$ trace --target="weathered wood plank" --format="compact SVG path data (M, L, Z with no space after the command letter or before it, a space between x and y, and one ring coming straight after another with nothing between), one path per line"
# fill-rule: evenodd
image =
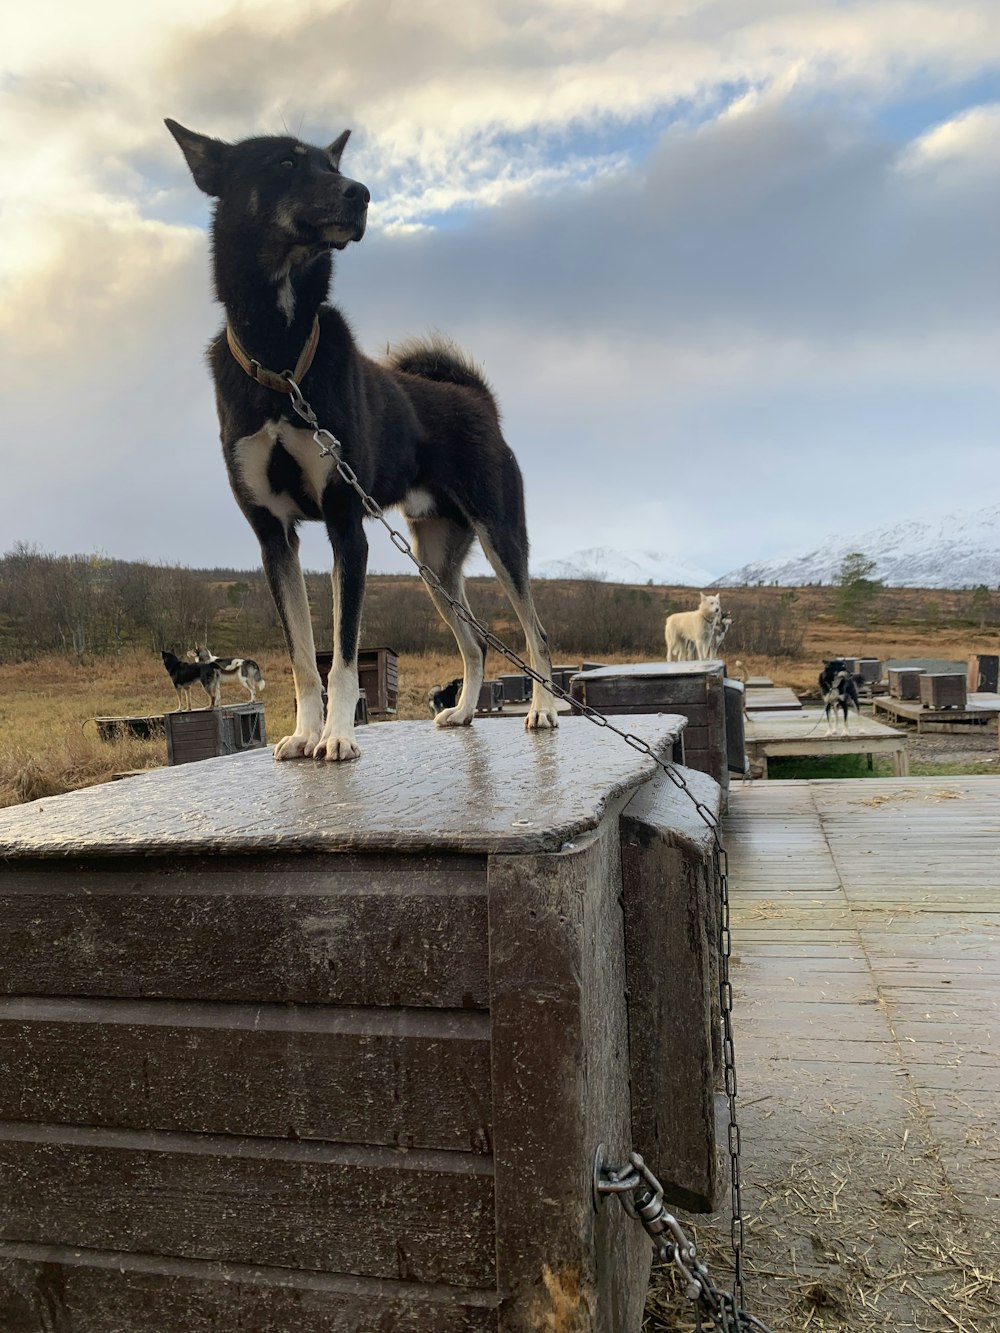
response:
M466 1290L435 1284L420 1284L258 1267L49 1246L0 1243L0 1328L9 1333L207 1333L239 1329L249 1333L277 1330L287 1333L496 1333L495 1295L492 1290Z
M268 1136L489 1152L491 1107L488 1016L474 1011L401 1010L282 1006L226 1006L159 1002L0 1000L0 1120L52 1122L126 1128Z
M499 1328L505 1333L532 1333L551 1326L581 1333L632 1333L640 1326L651 1247L621 1208L605 1206L595 1215L591 1201L594 1158L598 1143L606 1143L608 1161L622 1162L631 1148L620 851L617 820L609 820L609 827L550 858L493 857L490 863L490 918L497 1257L500 1287Z
M755 688L747 685L745 696L746 712L793 711L800 711L802 707L801 701L794 691L787 687L775 687L771 685L764 688Z
M717 1203L718 1179L714 1101L716 1062L714 1051L718 1006L714 988L714 963L718 946L712 927L717 918L712 906L717 892L712 835L687 796L663 776L646 785L632 800L622 816L622 861L629 1001L633 1139L662 1182L667 1200L696 1211L713 1211ZM687 772L689 788L717 816L721 798L718 785L704 774Z
M0 1128L0 1240L288 1267L481 1288L494 1279L492 1161L482 1155L297 1143L228 1137L101 1130L5 1123Z
M658 707L661 712L668 704L672 708L690 708L703 707L705 702L704 675L679 677L661 678L654 673L647 677L638 677L623 673L617 676L612 668L603 673L591 673L575 678L572 683L573 697L601 710L612 707L623 710L631 708L642 712L651 707Z
M335 858L98 861L70 863L28 862L6 868L0 888L0 910L6 927L0 935L0 993L186 999L486 1008L488 998L486 860L470 857L415 859L346 856Z
M493 726L437 729L430 720L367 728L363 741L363 764L273 763L269 750L257 750L139 775L125 784L108 784L0 811L0 854L8 857L119 856L319 852L468 853L557 851L565 841L597 827L610 803L633 791L654 772L654 762L585 720L570 718L555 732L516 733ZM656 753L670 754L683 721L664 715L642 722L642 733Z

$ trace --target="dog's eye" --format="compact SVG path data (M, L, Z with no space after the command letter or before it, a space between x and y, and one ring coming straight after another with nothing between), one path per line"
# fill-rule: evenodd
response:
M284 159L280 164L282 168L294 169L295 164L292 159Z

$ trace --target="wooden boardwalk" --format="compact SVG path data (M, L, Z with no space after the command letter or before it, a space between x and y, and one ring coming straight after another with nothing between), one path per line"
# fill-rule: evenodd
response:
M969 693L966 708L928 708L916 700L903 700L884 695L872 700L873 717L883 714L894 722L915 723L918 734L936 732L959 734L982 728L997 733L1000 716L1000 696L993 693Z
M790 756L822 756L842 754L887 754L893 762L894 772L897 776L906 776L909 770L905 735L864 715L850 714L850 734L829 735L823 710L816 708L780 713L749 713L744 726L747 757L763 766L763 776L767 778L767 758Z
M802 707L800 699L790 687L777 687L773 686L761 687L747 684L745 691L745 707L747 712L799 711Z
M970 1271L1000 1265L1000 777L736 784L731 791L726 833L730 862L737 1051L749 1212L750 1283L770 1310L797 1316L781 1327L804 1327L807 1306L787 1305L787 1295L819 1282L845 1309L842 1323L827 1310L812 1328L868 1328L865 1301L873 1299L888 1328L931 1330L1000 1328L1000 1288L969 1279ZM969 1316L964 1301L984 1302Z

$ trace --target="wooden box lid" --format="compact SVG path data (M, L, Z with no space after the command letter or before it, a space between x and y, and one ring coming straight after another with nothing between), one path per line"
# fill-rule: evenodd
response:
M390 722L366 730L360 760L337 765L304 760L274 763L270 747L138 775L125 782L106 784L0 811L0 856L44 857L324 851L518 853L557 851L567 841L598 826L610 802L635 790L655 773L654 761L583 718L566 717L555 732L527 732L515 727L435 728L431 722ZM668 759L686 719L669 714L615 718L616 725L646 739L656 753Z

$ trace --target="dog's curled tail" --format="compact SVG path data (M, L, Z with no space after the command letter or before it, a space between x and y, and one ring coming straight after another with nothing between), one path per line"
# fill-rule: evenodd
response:
M497 409L495 397L482 371L451 341L435 334L432 338L409 340L387 350L387 364L392 368L437 382L455 384L471 389L489 402L496 413Z

